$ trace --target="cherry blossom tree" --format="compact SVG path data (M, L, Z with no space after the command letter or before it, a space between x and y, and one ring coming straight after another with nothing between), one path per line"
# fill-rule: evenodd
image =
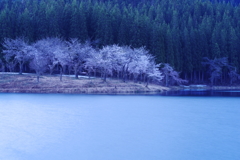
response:
M154 58L151 54L149 54L148 50L145 49L145 47L141 47L139 48L135 48L130 52L127 53L130 55L127 55L128 59L128 72L133 75L133 80L136 81L137 81L138 78L141 81L145 82L146 79L147 81L147 85L148 87L149 81L153 80L158 81L158 82L162 80L163 77L159 69L159 65L156 64Z
M115 56L118 52L119 51L119 47L115 46L117 45L113 45L111 46L105 46L99 51L100 55L100 57L98 65L101 71L101 73L103 77L103 81L106 82L106 79L108 75L112 75L113 71L113 68L114 70L116 64L114 60L116 60L115 57Z
M202 60L205 60L201 63L209 68L210 78L211 85L214 85L214 82L218 79L222 78L223 70L225 68L227 70L230 81L230 85L231 84L235 81L239 79L240 79L240 75L237 72L236 67L233 66L228 63L228 61L227 57L218 58L210 59L206 57Z
M135 73L135 77L136 79L138 75L139 76L141 81L145 81L147 75L147 71L150 64L154 59L153 56L150 55L148 51L148 50L145 49L145 47L142 47L138 48L134 48L133 51L133 55L131 63L130 61L130 66L132 63L135 64L135 72L137 69L137 75ZM132 73L133 71L132 69L128 69L130 70L128 71Z
M133 80L136 82L138 77L141 73L142 70L146 70L147 64L149 62L144 61L144 59L143 54L142 56L140 52L139 55L136 51L136 49L133 49L132 52L127 52L132 54L130 55L128 55L128 61L126 70L129 74L133 76Z
M229 73L228 73L230 80L230 85L234 84L232 83L240 79L240 76L237 72L237 71L236 67L230 67L229 69Z
M67 54L68 50L66 42L60 39L60 38L55 37L53 38L46 38L41 40L37 42L39 46L42 46L42 53L43 51L46 56L46 60L48 61L48 67L50 71L50 73L51 75L56 67L59 69L60 73L60 81L62 81L63 67L69 64L69 55Z
M114 75L112 74L116 73L118 78L121 71L122 71L122 67L124 63L124 57L125 53L123 47L121 47L117 45L111 45L109 46L105 46L101 49L97 51L98 50L96 50L90 54L88 58L86 60L86 68L94 72L95 74L97 70L102 76L105 82L108 75Z
M66 43L62 42L64 41L58 41L60 42L55 45L53 53L55 58L56 64L58 65L60 73L60 81L62 81L63 68L68 65L68 55L66 51L67 51L67 47Z
M78 78L79 70L82 70L84 66L84 63L86 59L90 53L91 52L93 52L93 48L91 46L89 42L86 42L82 44L79 40L74 38L75 39L70 39L70 41L67 41L67 48L68 48L66 52L68 53L68 65L71 67L73 67L76 80Z
M35 71L37 75L37 82L39 82L40 75L44 73L48 68L48 64L49 64L47 59L45 58L48 56L46 52L45 53L45 49L44 46L46 46L42 44L42 41L37 41L36 43L32 44L30 48L31 48L30 51L31 49L30 53L31 57L30 66L31 69L35 70Z
M36 43L38 47L39 50L44 53L46 60L47 62L48 60L48 67L50 74L52 74L54 70L54 69L58 63L58 61L56 57L56 49L57 51L59 47L59 45L60 47L63 42L62 43L61 39L55 37L53 38L47 37L49 38L45 38L37 41Z
M210 79L211 85L213 85L215 80L218 78L220 78L222 74L222 70L224 66L228 66L228 61L226 57L220 58L208 59L210 58L204 57L202 64L206 66L208 66L210 75Z
M132 67L132 64L129 64L133 62L135 57L136 57L135 53L131 47L129 46L124 46L123 48L123 52L124 52L123 56L121 56L122 76L123 82L126 82L127 76L127 75L129 72L129 67Z
M17 63L14 59L10 57L5 57L4 55L6 63L6 67L9 71L10 72L14 72L15 66L16 68Z
M169 86L169 83L172 79L172 81L177 83L178 84L186 83L189 81L180 78L179 73L172 68L174 67L172 67L167 63L161 65L163 65L163 66L161 70L164 76L165 82L165 86Z
M152 80L157 82L161 82L164 76L163 76L161 71L159 69L160 64L155 64L155 63L153 60L152 62L148 64L147 73L146 72L147 76L147 82L146 87L148 87L149 81Z
M7 65L10 71L14 71L13 70L17 63L18 65L19 63L19 74L22 74L23 70L23 65L27 62L28 62L30 57L29 54L29 49L28 45L24 40L23 38L19 38L13 39L5 38L3 44L4 49L3 52L5 55L4 57L7 63Z
M88 72L88 76L90 77L91 72L93 72L95 77L96 77L97 70L100 69L100 64L99 64L100 62L99 61L101 58L100 52L97 50L92 50L94 51L90 52L88 56L85 60L86 60L85 63L84 67Z
M116 74L116 78L117 76L119 79L120 73L122 70L123 64L124 66L125 59L124 54L125 56L125 51L123 47L116 45L112 45L110 46L105 47L105 50L108 50L109 53L108 54L110 59L112 71L112 75Z

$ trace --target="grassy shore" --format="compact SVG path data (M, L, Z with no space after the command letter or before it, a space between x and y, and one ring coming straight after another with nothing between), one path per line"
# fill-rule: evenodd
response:
M92 78L90 79L86 78L82 78L76 79L72 77L67 76L63 76L61 83L59 76L45 75L40 77L40 82L38 83L34 74L25 74L21 75L17 74L13 74L1 73L0 76L0 92L5 93L68 93L70 94L74 93L76 94L80 93L91 94L152 94L159 93L165 90L169 90L169 88L157 85L149 84L147 88L145 83L136 83L129 81L125 83L120 80L110 79L106 81L108 82L104 82L99 78Z

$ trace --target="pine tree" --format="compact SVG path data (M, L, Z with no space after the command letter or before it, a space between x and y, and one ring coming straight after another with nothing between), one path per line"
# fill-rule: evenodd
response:
M78 6L75 1L73 1L72 8L72 13L70 23L70 37L73 38L77 38L81 40L83 42L87 40L88 36L86 22L86 18L83 7L83 4L81 4Z
M229 58L230 56L229 60L232 65L238 67L239 69L239 60L240 60L238 55L240 50L239 49L239 38L237 37L235 29L231 27L230 30L230 39L229 46L230 44L229 49L230 50L229 53L230 53Z

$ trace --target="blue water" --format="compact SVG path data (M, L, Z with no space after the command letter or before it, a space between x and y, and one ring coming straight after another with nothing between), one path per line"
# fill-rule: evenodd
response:
M240 97L203 97L155 96L118 96L96 95L68 95L46 94L0 94L0 159L5 160L120 160L230 160L240 160Z

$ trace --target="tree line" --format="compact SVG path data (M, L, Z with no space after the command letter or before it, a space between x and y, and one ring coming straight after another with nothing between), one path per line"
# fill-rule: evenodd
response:
M48 74L59 73L60 77L60 81L62 81L62 74L70 74L74 73L76 79L78 77L79 73L89 75L87 76L102 77L103 81L106 82L107 77L122 79L125 83L128 79L137 82L145 82L147 87L150 81L151 82L162 84L162 80L166 79L165 85L169 85L169 81L178 83L187 82L181 79L176 71L168 64L156 64L154 58L144 47L136 48L132 48L129 46L123 46L113 45L103 46L101 49L93 48L89 41L82 43L77 39L75 38L66 41L59 38L47 38L39 40L33 43L28 43L22 38L10 39L6 38L3 43L4 51L3 49L5 64L0 61L3 71L5 66L11 72L18 70L20 75L26 70L23 68L29 68L35 71L37 76L37 81L39 82L40 75L49 72Z
M240 6L235 2L200 0L153 0L147 1L143 0L139 1L133 0L68 0L2 0L0 3L0 41L2 45L5 38L9 38L14 39L18 37L25 37L30 43L34 43L47 37L60 37L68 42L72 38L78 38L82 44L86 40L91 41L93 47L97 48L117 44L121 46L131 46L131 48L139 48L143 46L155 57L156 63L167 63L181 73L181 77L195 83L209 82L211 74L207 65L202 65L205 56L211 60L226 57L229 64L235 67L236 72L239 73L240 49L238 43L240 39L240 21L238 20L240 16ZM223 68L219 80L213 80L217 83L227 83L230 81L229 70ZM3 51L0 55L3 62L5 61ZM0 50L4 50L3 45Z

